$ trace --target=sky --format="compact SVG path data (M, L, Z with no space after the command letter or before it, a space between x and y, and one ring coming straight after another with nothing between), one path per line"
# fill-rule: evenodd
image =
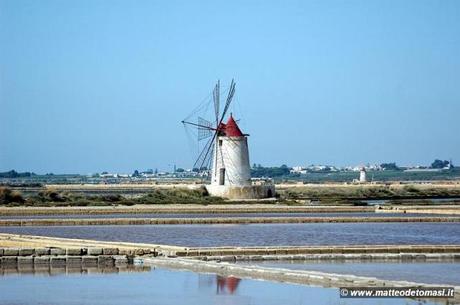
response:
M227 88L233 77L237 84L232 110L243 131L249 134L250 162L270 166L285 164L293 166L310 164L355 165L370 163L395 162L400 165L430 164L435 158L460 160L460 1L393 0L331 1L125 1L108 0L49 1L0 0L0 171L8 170L62 173L127 172L152 168L168 170L174 165L190 169L194 160L181 120L209 95L217 79Z

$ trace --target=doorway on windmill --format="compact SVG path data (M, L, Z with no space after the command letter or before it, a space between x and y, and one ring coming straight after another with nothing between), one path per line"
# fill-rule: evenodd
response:
M224 185L225 183L225 168L221 168L219 171L219 185Z

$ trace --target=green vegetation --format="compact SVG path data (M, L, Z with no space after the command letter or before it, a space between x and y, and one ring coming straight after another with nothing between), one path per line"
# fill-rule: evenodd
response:
M251 176L255 178L268 177L272 178L277 177L282 177L289 176L290 172L290 168L286 165L282 165L279 167L264 167L259 164L257 166L255 163L251 169Z
M63 192L48 188L42 190L36 194L25 198L18 192L6 187L0 187L0 204L10 206L96 206L119 205L152 204L219 204L227 202L219 197L214 197L209 195L204 187L196 190L192 190L176 188L170 189L157 189L140 197L128 198L119 194L89 195L73 192Z
M80 191L60 191L50 188L43 188L38 192L31 192L26 196L12 188L0 187L0 205L13 206L86 206L134 205L139 204L153 205L158 204L237 204L243 202L235 201L229 201L219 197L210 196L204 187L193 190L182 188L158 188L139 196L110 192L110 188L100 194L86 194ZM448 186L426 185L401 185L397 184L387 185L332 185L323 184L303 186L302 185L278 187L277 191L278 201L259 201L250 203L298 205L305 204L305 199L324 205L338 205L342 204L349 205L364 205L364 200L375 199L389 199L396 204L408 199L417 199L429 201L429 198L437 198L460 197L460 187L455 185ZM23 194L28 194L26 189Z
M135 199L137 204L168 204L172 203L177 204L220 204L225 202L225 200L219 197L214 197L209 195L206 189L203 187L197 190L179 189L157 189L150 193L146 195L139 198Z
M335 186L317 185L319 186L289 187L283 190L277 189L283 198L296 199L303 199L320 200L321 202L336 201L362 200L369 199L406 199L446 197L460 197L460 187L454 187L419 186L411 185L397 186L381 185L375 185L367 186L355 185Z
M383 163L380 165L382 169L387 170L400 170L400 169L396 164L396 163L392 162L394 163Z

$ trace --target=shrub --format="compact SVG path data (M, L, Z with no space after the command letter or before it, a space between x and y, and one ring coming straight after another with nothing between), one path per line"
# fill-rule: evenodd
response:
M11 190L10 188L4 187L0 187L0 204L20 203L22 203L25 201L20 192Z
M40 197L41 201L64 202L65 202L67 198L57 191L53 189L46 189L39 192L38 195Z
M104 195L100 197L101 202L102 201L109 202L118 202L123 200L125 198L122 195L118 194L113 194L111 195Z

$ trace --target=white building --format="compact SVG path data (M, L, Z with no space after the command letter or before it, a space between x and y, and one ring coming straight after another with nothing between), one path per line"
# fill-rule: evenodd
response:
M294 166L290 171L290 173L297 174L307 174L307 168L300 166Z
M365 167L361 167L360 171L359 182L362 183L366 183L367 181L366 175L366 171Z

